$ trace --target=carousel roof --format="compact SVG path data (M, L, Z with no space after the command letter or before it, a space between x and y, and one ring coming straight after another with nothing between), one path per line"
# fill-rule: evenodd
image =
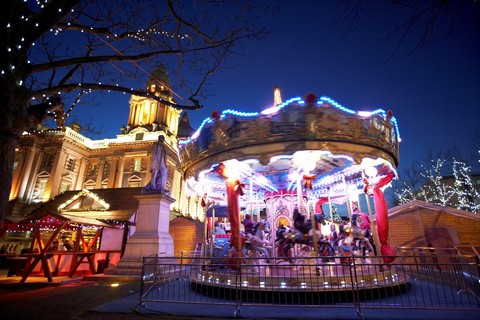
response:
M388 173L394 172L399 162L399 131L396 120L391 111L379 109L370 112L350 110L327 97L318 98L311 93L304 98L294 98L261 112L248 113L226 110L221 113L215 112L208 118L204 120L200 127L189 139L179 142L179 147L183 173L189 187L198 194L209 193L212 197L216 193L223 199L225 184L223 178L215 172L215 167L222 163L235 172L236 177L246 184L246 189L254 192L271 193L289 192L299 187L298 180L309 181L312 193L317 197L329 195L341 198L347 188L352 192L361 192L366 187L373 187L380 178Z

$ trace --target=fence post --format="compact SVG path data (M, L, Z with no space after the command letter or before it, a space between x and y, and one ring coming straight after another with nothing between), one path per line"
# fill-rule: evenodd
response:
M236 278L235 294L236 296L236 308L234 312L234 318L238 318L237 317L240 312L241 301L242 291L241 293L242 287L242 279L241 274L242 276L241 265L241 254L237 254L235 258Z
M357 278L356 265L356 260L357 256L356 255L352 253L352 262L349 269L350 273L350 277L352 290L352 294L354 305L356 309L356 313L358 318L361 320L364 320L361 308L359 294Z

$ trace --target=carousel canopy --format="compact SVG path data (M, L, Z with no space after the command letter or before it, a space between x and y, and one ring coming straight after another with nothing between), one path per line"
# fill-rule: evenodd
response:
M258 194L290 192L299 188L309 189L314 197L329 197L334 201L340 202L344 201L346 193L360 193L372 187L384 176L392 172L396 175L395 169L399 161L399 132L396 120L391 112L379 109L369 112L351 110L326 97L317 98L314 94L308 94L305 99L295 98L258 113L245 113L228 110L213 113L190 138L179 142L183 173L190 189L200 195L206 193L218 204L225 198L225 174L219 175L216 169L221 164L226 168L227 176L234 177L245 184L244 191Z

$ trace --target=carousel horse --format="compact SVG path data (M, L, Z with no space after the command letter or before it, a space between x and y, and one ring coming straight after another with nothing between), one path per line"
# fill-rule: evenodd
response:
M245 241L245 249L253 251L253 254L260 253L268 260L270 257L270 252L272 248L268 240L266 240L266 234L269 234L270 230L269 231L268 224L264 221L260 221L253 227L254 234L247 234Z
M317 246L319 254L327 256L335 254L332 247L331 247L329 242L325 240L318 227L318 224L327 225L322 214L314 214L312 219L307 219L295 208L293 216L294 223L291 229L283 235L283 240L279 242L283 252L282 256L286 257L290 256L289 250L294 247L295 244L301 244L313 247Z
M374 248L370 242L370 239L366 237L362 228L362 219L361 214L355 212L352 216L350 224L342 225L340 229L341 234L340 239L338 243L338 250L341 255L345 256L347 252L349 252L355 248L359 248L363 245L368 247L369 252L375 252Z
M253 229L253 235L260 238L268 241L270 237L270 232L271 232L269 220L263 219L254 224Z

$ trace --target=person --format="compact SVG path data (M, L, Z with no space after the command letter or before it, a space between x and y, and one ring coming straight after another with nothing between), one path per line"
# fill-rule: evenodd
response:
M68 251L72 251L74 248L74 246L72 242L69 239L68 240L66 236L62 236L62 241L64 248Z
M284 237L284 235L287 231L286 227L282 224L281 223L276 231L276 238L275 242L280 242Z
M242 222L242 223L244 226L245 231L245 235L248 236L249 234L253 234L253 228L254 224L251 218L250 214L246 214L245 217L245 218Z
M153 144L153 153L152 155L153 159L153 163L150 171L152 175L150 182L145 186L145 190L150 191L159 191L162 193L167 192L166 187L167 175L168 171L166 161L166 150L163 144L165 137L159 134L158 141Z
M331 224L330 227L330 233L329 240L330 244L335 251L338 250L338 246L339 238L338 233L334 224Z
M307 224L305 216L299 212L298 208L294 208L293 217L294 223L294 227L295 229L303 234L308 234L308 233L310 229Z
M226 234L226 232L224 228L217 222L215 222L215 225L214 234Z

